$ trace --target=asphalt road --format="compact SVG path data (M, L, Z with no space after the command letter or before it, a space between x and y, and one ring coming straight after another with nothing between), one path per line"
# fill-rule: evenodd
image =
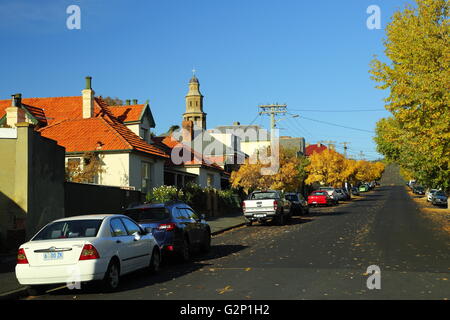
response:
M119 291L111 294L102 294L94 287L78 290L61 289L33 299L130 299L134 300L149 299L236 299L240 300L254 299L445 299L450 297L450 239L420 213L406 192L402 182L393 173L388 171L380 187L368 193L360 200L329 209L325 208L314 209L309 217L294 218L289 226L262 226L242 227L214 237L212 250L208 255L195 257L192 263L165 265L158 275L150 276L139 272L122 278L122 285ZM367 267L377 265L380 269L381 289L367 289Z

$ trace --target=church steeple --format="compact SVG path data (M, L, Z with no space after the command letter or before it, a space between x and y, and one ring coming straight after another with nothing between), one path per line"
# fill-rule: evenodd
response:
M195 126L204 130L206 130L206 113L203 112L203 96L200 91L200 84L198 79L195 75L195 70L193 70L193 76L189 82L189 90L185 98L186 104L186 111L183 115L183 121L192 121Z

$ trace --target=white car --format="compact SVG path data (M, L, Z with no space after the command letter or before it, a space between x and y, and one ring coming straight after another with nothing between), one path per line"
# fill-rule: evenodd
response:
M436 194L436 192L440 190L435 189L432 189L428 191L427 194L427 201L430 202L432 201L432 198L435 192Z
M21 245L18 252L16 270L16 276L20 284L29 286L29 294L34 295L42 293L49 284L67 284L69 288L74 288L78 284L95 280L101 280L105 289L110 292L118 287L120 276L142 268L147 268L151 271L158 271L161 259L160 249L152 234L140 227L136 222L124 215L112 214L114 215L85 215L56 220L48 224L43 228L28 242Z

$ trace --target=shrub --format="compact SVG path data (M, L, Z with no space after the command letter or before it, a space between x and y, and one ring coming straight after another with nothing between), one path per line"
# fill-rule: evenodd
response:
M178 190L175 186L168 186L164 185L162 186L153 188L147 195L146 198L147 201L153 203L163 203L169 201L171 201L184 198L183 197L183 192L182 190Z

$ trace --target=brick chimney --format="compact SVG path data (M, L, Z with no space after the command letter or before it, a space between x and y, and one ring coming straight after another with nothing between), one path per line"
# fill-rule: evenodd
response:
M16 124L21 122L25 122L26 120L25 110L22 107L21 98L21 94L20 93L12 95L12 98L11 107L6 108L6 124L11 127L16 127Z
M91 85L92 77L87 76L89 77L84 78L86 79L86 87L82 92L82 114L83 118L89 118L93 117L94 113L94 97L95 93Z

